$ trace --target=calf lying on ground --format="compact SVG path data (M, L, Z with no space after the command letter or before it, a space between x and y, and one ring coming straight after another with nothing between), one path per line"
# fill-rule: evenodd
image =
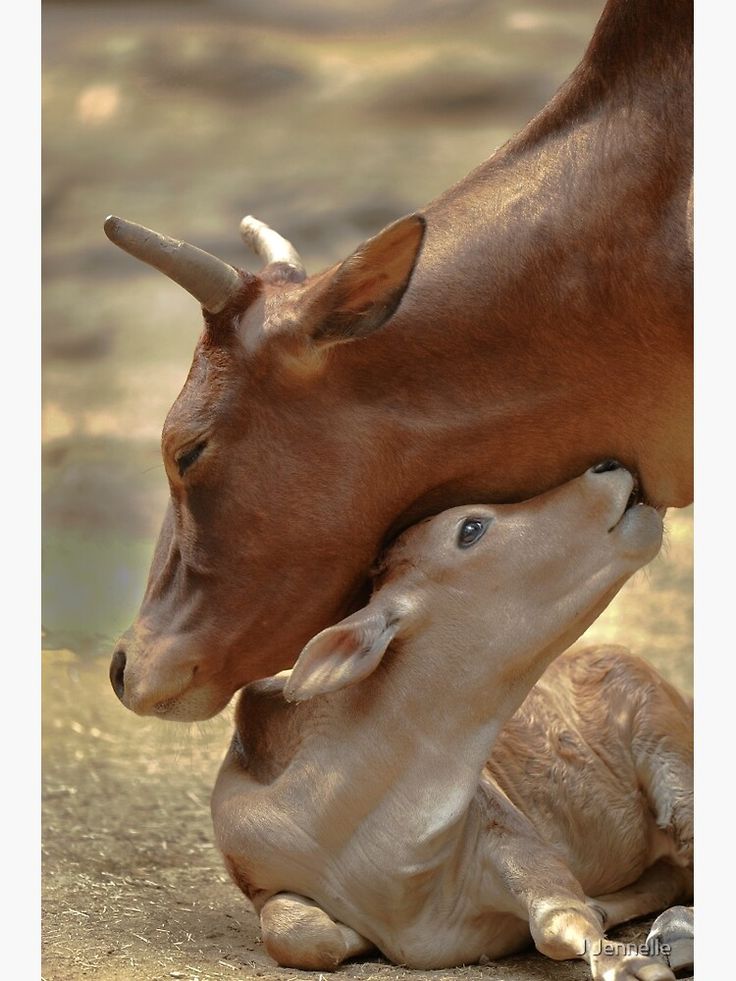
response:
M605 947L603 928L659 910L687 896L691 887L692 839L691 711L687 704L652 668L618 648L602 647L561 657L539 681L544 669L594 620L631 574L655 556L661 543L662 519L652 507L632 504L634 480L627 471L608 461L566 485L524 504L451 509L405 532L387 555L368 606L314 637L291 670L245 689L237 710L235 735L212 796L216 838L232 877L259 911L265 948L281 965L323 970L376 948L393 962L429 969L509 955L533 939L540 952L557 959L586 956L595 979L666 981L674 976L662 960Z

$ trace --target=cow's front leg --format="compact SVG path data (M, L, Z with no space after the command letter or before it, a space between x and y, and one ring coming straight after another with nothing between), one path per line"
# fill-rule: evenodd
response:
M354 930L334 920L313 901L293 893L278 893L266 901L259 912L263 943L268 953L279 965L306 970L332 971L346 959L370 952L375 947Z

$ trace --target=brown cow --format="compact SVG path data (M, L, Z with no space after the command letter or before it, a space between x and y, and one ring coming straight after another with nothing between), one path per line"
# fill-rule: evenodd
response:
M488 161L416 215L397 221L333 268L307 280L295 251L272 231L249 219L243 231L268 263L259 276L243 273L205 253L119 219L105 223L110 239L188 288L204 306L205 323L187 382L167 418L161 443L172 494L139 616L113 657L111 680L123 703L138 713L185 720L211 717L247 682L290 666L308 638L361 603L370 564L385 541L418 519L462 502L523 500L563 482L606 455L639 473L643 498L656 505L683 506L692 499L692 258L688 224L692 160L692 13L688 0L609 0L583 61L544 110Z

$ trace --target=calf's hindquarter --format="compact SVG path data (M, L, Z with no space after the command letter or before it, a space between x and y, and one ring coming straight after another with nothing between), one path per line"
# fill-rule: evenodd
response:
M497 958L525 946L531 939L523 905L506 878L507 858L531 867L532 890L555 893L557 869L565 868L587 896L612 893L635 882L657 858L678 856L676 837L658 824L658 815L642 784L641 763L631 754L638 713L645 707L635 688L652 682L652 671L614 649L568 653L555 663L502 731L479 784L453 817L442 794L428 782L419 800L408 798L398 770L382 782L376 765L368 772L366 756L351 759L349 743L337 755L325 753L321 769L303 748L313 724L328 741L334 733L325 701L325 718L313 718L305 705L287 705L272 681L252 685L240 702L241 722L248 721L223 764L212 802L217 839L233 878L260 911L270 898L289 891L310 898L340 924L345 924L395 962L430 968L475 961L483 954ZM553 872L546 878L539 872L548 856ZM666 727L669 719L660 713L655 724Z
M692 865L692 706L643 661L621 647L603 646L571 650L554 662L500 734L485 771L546 840L554 844L589 897L612 892L635 882L659 858L687 867Z

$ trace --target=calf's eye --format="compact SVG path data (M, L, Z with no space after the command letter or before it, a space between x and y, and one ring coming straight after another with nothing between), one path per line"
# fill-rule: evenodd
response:
M176 458L176 465L181 478L186 471L199 457L206 446L206 441L195 444L192 448Z
M459 548L468 548L477 542L484 534L490 522L488 520L474 517L471 517L464 520L459 530L457 543Z

